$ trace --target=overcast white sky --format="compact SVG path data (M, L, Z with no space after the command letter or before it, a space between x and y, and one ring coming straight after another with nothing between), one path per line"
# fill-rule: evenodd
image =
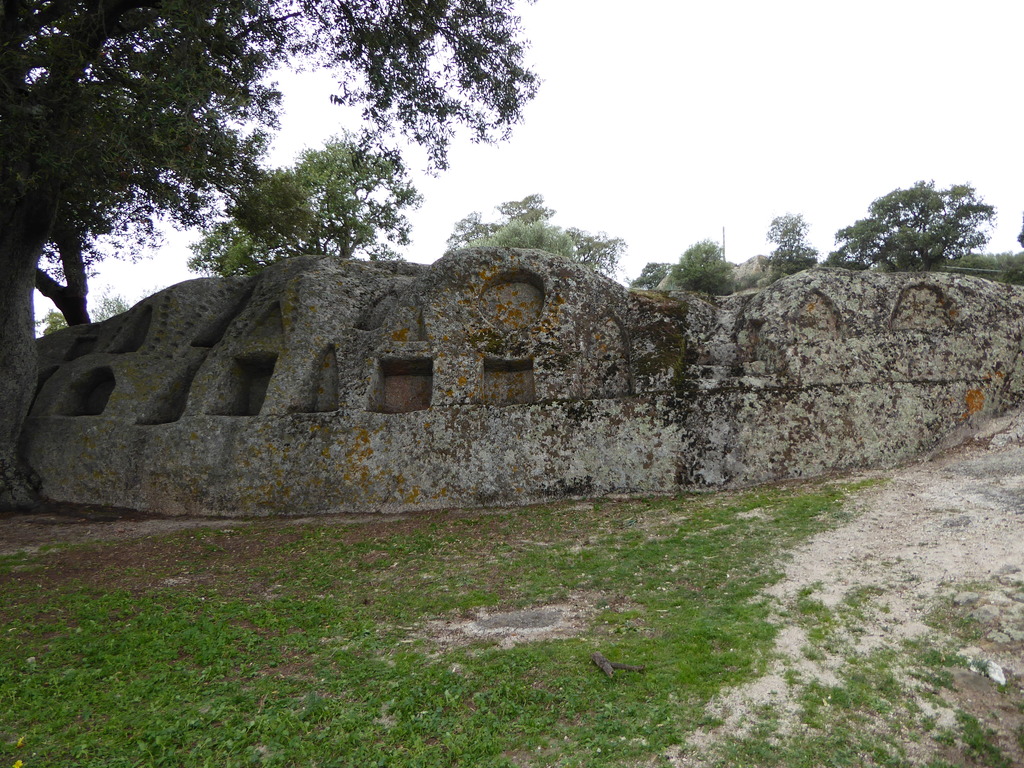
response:
M933 178L940 187L969 182L999 214L988 252L1017 251L1024 200L1024 158L1021 44L1024 4L1015 0L860 0L856 3L815 0L720 0L713 2L654 0L542 0L521 8L531 64L545 81L510 141L491 146L459 142L450 153L450 169L437 177L415 174L425 204L411 215L414 239L405 257L427 263L441 256L454 222L476 209L488 217L496 204L539 192L557 213L554 223L624 238L628 245L623 277L634 278L648 261L675 261L690 244L705 238L720 240L725 229L727 259L737 263L770 249L764 237L772 217L789 212L805 215L814 245L825 254L834 247L834 232L864 216L871 201L890 191ZM331 79L307 74L283 78L285 116L272 161L287 166L302 148L317 147L344 127L337 108L330 105ZM108 261L93 280L92 297L111 291L132 301L191 275L185 267L188 237L175 237L150 261L133 265ZM50 305L37 294L39 315Z

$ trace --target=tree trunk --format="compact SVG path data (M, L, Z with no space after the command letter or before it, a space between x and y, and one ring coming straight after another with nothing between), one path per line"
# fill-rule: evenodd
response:
M0 212L0 509L33 507L37 499L38 481L19 457L19 437L35 392L37 376L37 357L34 333L32 298L36 268L55 208L46 201L38 201L34 204L24 200Z
M88 285L83 255L83 245L81 237L74 233L66 231L58 224L52 229L51 240L56 246L59 254L66 285L60 285L52 276L37 267L35 286L41 293L52 301L63 315L69 326L83 324L91 322L87 306Z
M68 326L91 323L87 308L87 299L84 292L74 290L72 287L60 285L53 277L40 268L36 268L35 286L43 296L51 300L64 317Z

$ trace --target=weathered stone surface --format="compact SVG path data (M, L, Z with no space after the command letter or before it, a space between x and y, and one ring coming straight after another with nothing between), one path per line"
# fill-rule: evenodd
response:
M981 280L947 275L885 275L818 270L786 278L755 296L730 297L713 306L687 294L629 291L571 262L536 251L481 249L460 252L427 266L296 258L252 278L194 280L165 290L105 323L71 329L40 339L40 386L25 433L26 453L52 499L146 508L167 513L264 514L419 509L523 503L575 496L669 493L682 489L746 484L860 466L892 465L971 431L984 418L1020 404L1023 291Z

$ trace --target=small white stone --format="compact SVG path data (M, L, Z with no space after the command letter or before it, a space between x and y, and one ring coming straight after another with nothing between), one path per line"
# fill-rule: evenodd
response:
M985 672L989 678L993 680L998 685L1006 685L1006 677L1001 667L993 661L989 660L986 664Z

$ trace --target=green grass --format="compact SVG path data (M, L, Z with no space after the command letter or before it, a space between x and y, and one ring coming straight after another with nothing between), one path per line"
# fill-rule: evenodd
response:
M788 667L783 675L791 687L796 726L791 722L784 728L774 708L765 706L747 731L725 735L708 764L720 768L742 765L787 768L830 766L876 766L907 767L922 764L920 755L912 755L913 745L925 741L924 755L945 752L956 757L953 764L937 757L924 764L928 768L962 768L969 766L1008 768L1015 764L1000 748L996 731L946 698L955 689L954 670L967 670L967 661L956 652L957 640L973 636L961 617L946 604L933 610L930 620L940 635L888 645L858 654L853 643L872 614L888 614L884 590L873 586L853 588L831 609L814 596L823 586L819 584L799 589L785 615L803 629L809 642L803 653L806 659L823 664L839 682L828 685ZM955 714L955 727L936 728L936 718L924 708L930 704ZM1024 727L1016 738L1024 746ZM982 704L979 712L992 716Z
M780 578L778 555L842 518L843 487L807 486L731 494L598 504L591 512L572 506L526 508L499 515L425 517L373 526L255 522L232 531L199 530L140 542L99 544L0 561L0 760L23 760L25 767L70 765L137 766L389 766L638 765L661 754L707 722L703 707L714 694L762 674L771 656L776 630L763 590ZM450 648L427 639L427 621L469 616L480 608L512 609L558 602L576 595L595 606L594 618L579 637L502 647L487 640ZM851 707L884 704L889 694L870 679L859 687L811 694L849 697ZM594 649L613 659L647 666L645 672L604 677L588 660ZM810 619L829 619L808 594L801 610ZM821 709L807 700L808 719Z

